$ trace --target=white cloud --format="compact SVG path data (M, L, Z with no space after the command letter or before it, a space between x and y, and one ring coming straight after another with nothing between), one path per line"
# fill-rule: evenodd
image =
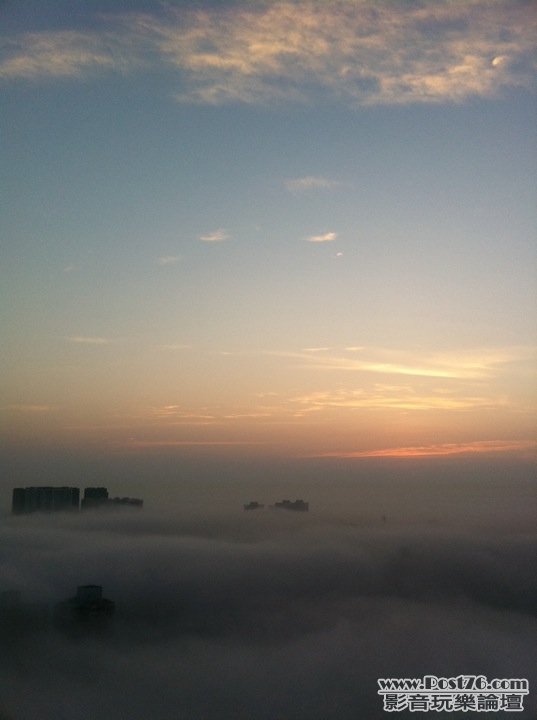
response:
M158 258L156 262L160 266L166 266L175 264L180 261L181 257L179 256L173 256L169 255L171 256L162 256Z
M325 232L327 233L316 235L310 236L307 238L308 242L317 243L322 243L335 241L337 237L337 233L333 232Z
M369 348L356 346L347 348L339 353L335 348L331 354L312 354L308 352L269 351L265 354L293 359L302 363L304 367L324 371L343 371L365 373L465 380L487 380L502 374L505 367L517 363L533 368L535 364L535 348L520 346L471 350L465 350L434 354L426 353L414 353L382 348Z
M226 229L220 228L200 236L199 237L200 240L206 242L221 242L231 238Z
M128 37L120 33L110 33L60 31L56 32L39 32L23 34L12 40L0 42L0 51L4 57L0 61L0 78L10 79L19 78L33 80L43 77L69 78L81 76L91 71L125 70L138 64L133 46Z
M173 343L171 344L165 344L160 346L161 349L173 351L177 351L188 350L192 349L192 345L186 344Z
M99 345L105 345L111 342L109 339L103 337L95 336L70 336L69 339L70 342L78 344Z
M509 57L505 56L496 56L491 62L492 66L495 67L499 67L507 65L510 61Z
M330 189L339 185L339 182L320 176L307 176L303 177L285 180L285 187L291 192L296 193L319 189Z

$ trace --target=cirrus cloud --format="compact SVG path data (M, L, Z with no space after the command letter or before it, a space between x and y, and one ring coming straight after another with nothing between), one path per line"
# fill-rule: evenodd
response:
M255 4L240 2L194 11L179 8L101 17L102 31L41 31L0 38L0 79L72 78L105 71L136 71L143 67L175 70L175 97L180 101L215 105L233 102L256 104L278 101L310 101L322 98L355 106L389 104L461 102L472 97L494 97L507 87L533 87L535 74L534 40L537 21L531 2L472 0L462 3L441 3L429 0L416 4L370 0L282 1L263 0Z
M323 3L304 0L298 2L261 2L256 5L241 3L223 9L187 14L177 13L171 23L145 18L142 27L151 31L162 57L181 71L185 84L177 94L179 100L215 104L240 101L247 103L270 102L283 99L305 101L321 92L357 105L414 103L419 102L458 102L473 96L495 96L503 87L531 84L534 70L533 39L536 18L528 4L503 1L472 0L464 3L439 3L431 0L416 5L400 2L329 0Z
M309 236L307 239L308 242L315 243L322 243L331 242L335 241L337 237L337 233L332 231L321 234Z
M110 343L111 341L105 337L97 336L72 336L67 339L72 343L78 344L93 345L105 345Z
M140 61L140 53L136 51L129 36L119 32L102 32L62 31L46 32L24 33L13 39L0 38L0 79L17 79L36 80L40 78L74 78L93 73L113 70L118 71L126 71L134 68Z
M433 445L393 448L375 450L355 451L325 453L316 457L361 458L402 458L437 457L481 454L486 455L493 453L520 453L534 456L537 448L537 443L532 440L488 440L482 441L455 443L445 443Z
M305 176L302 177L285 180L285 186L288 191L295 193L305 192L310 190L331 189L339 185L339 182L320 176Z
M156 261L159 266L166 266L175 264L179 262L181 258L180 256L175 256L167 255L169 256L164 256L158 257Z
M213 231L199 236L199 239L204 242L221 242L226 240L230 238L229 233L224 228L220 228Z

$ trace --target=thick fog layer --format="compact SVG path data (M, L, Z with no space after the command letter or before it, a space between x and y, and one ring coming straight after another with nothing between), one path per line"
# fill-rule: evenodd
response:
M401 513L374 514L324 512L312 505L309 514L268 509L244 512L242 506L219 508L218 503L135 511L5 517L0 532L0 591L19 591L19 614L3 607L0 720L169 720L177 718L188 720L317 720L386 717L377 690L377 677L449 676L470 673L502 678L528 678L531 684L525 712L516 717L534 718L537 706L537 580L535 570L536 535L529 520L530 495L513 497L513 507L497 507L478 523L455 513L412 514L401 487ZM79 584L102 584L104 596L116 602L116 613L104 632L58 628L51 620L53 605L74 595ZM467 489L468 508L487 502L487 491ZM519 508L521 522L501 522L502 517L513 517Z

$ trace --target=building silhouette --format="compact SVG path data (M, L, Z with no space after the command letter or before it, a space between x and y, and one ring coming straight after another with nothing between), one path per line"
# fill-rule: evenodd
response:
M309 511L309 503L301 499L296 499L295 501L291 501L287 499L283 500L275 503L274 507L278 509L285 509L294 511L305 512Z
M90 584L78 586L76 596L56 604L54 611L54 622L56 627L75 630L85 628L93 631L106 629L109 620L114 614L116 605L113 601L102 596L102 586Z
M143 505L143 500L138 498L122 497L118 497L110 498L107 489L103 487L89 487L84 489L84 496L81 503L82 510L93 509L101 509L105 508L112 509L118 509L122 507L130 507L142 509Z
M257 501L251 501L248 503L243 505L245 511L255 510L265 508L263 507L265 506Z
M69 511L78 510L80 493L79 488L71 487L34 486L23 488L14 488L12 496L12 514L27 514L35 512L44 512Z
M29 514L35 512L77 511L81 506L82 510L97 508L104 508L117 509L125 507L142 509L144 500L138 498L122 497L110 498L106 487L89 487L84 489L84 496L80 504L80 489L76 487L33 486L22 488L14 488L12 492L12 514L17 515Z
M84 496L81 502L81 507L83 510L93 508L100 507L108 503L108 490L104 487L87 487L84 491Z

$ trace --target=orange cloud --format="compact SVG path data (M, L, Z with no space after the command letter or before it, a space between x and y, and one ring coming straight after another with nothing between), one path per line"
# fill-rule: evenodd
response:
M497 453L535 451L537 447L537 441L512 441L490 440L461 443L449 443L424 446L419 446L383 449L377 450L331 452L323 453L313 457L358 458L408 458L431 457Z
M141 449L146 448L186 447L207 446L234 446L257 445L264 444L260 442L250 441L216 440L127 440L123 445L129 448Z

